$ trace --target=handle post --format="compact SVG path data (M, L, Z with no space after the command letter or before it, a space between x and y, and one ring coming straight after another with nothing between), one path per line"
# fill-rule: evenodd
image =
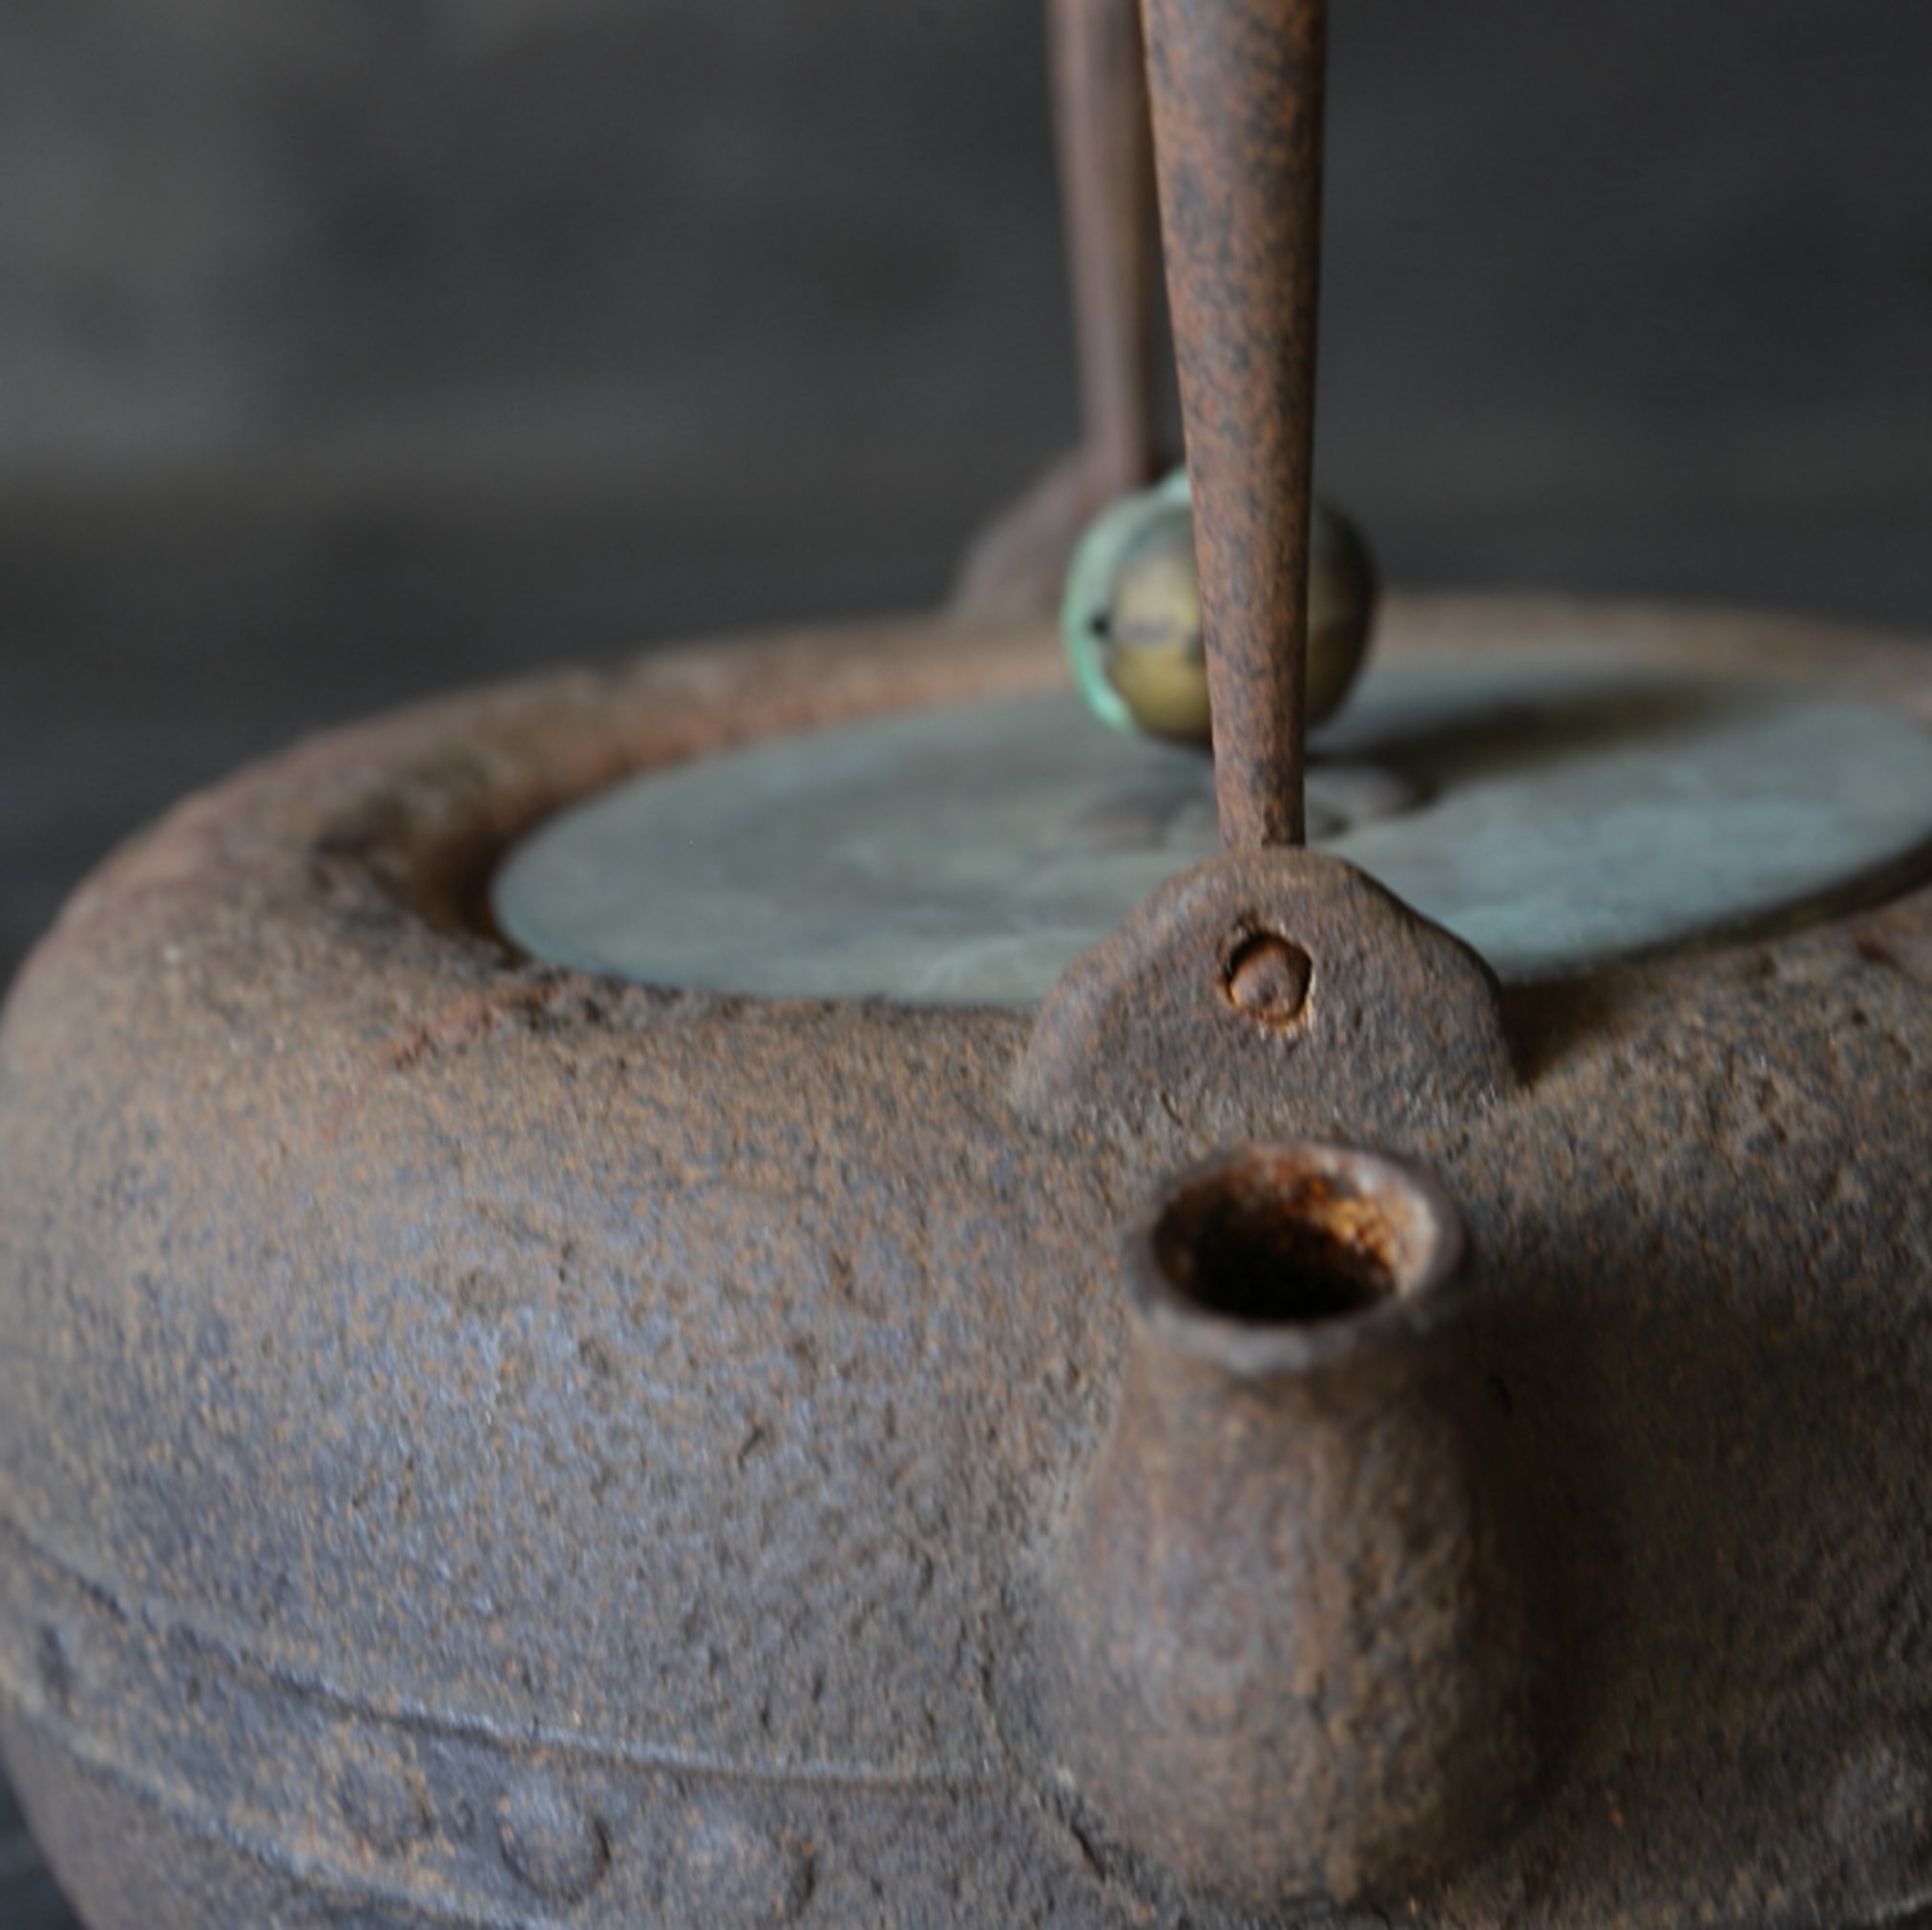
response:
M1327 35L1327 0L1143 0L1167 275L1196 522L1222 837L1230 850L1302 845L1306 832L1304 780L1308 605Z

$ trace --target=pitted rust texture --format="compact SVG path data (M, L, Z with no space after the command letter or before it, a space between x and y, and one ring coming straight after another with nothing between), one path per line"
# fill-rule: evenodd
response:
M1455 1317L1465 1246L1455 1209L1427 1178L1386 1159L1312 1143L1238 1149L1169 1186L1128 1245L1129 1329L1118 1407L1058 1549L1044 1730L1051 1747L1120 1836L1159 1857L1196 1889L1265 1911L1291 1898L1389 1896L1466 1862L1499 1831L1535 1777L1538 1645L1526 1548L1511 1545L1509 1466L1485 1450L1487 1391L1471 1368Z
M95 1930L241 1923L499 1926L570 1915L578 1923L1208 1927L1258 1920L1174 1890L1073 1785L1037 1774L1040 1631L1075 1500L1122 1405L1124 1316L1114 1256L1158 1169L1214 1150L1186 1128L1159 1146L1091 1125L1037 1132L1004 1097L1029 1030L1024 1017L743 1002L632 990L521 963L469 921L493 858L538 815L639 766L874 708L1040 686L1058 677L1054 640L917 626L682 656L437 705L321 741L188 804L96 874L19 980L0 1038L0 1703L6 1753L34 1827ZM1932 1220L1922 1206L1932 1061L1932 892L1872 914L1505 1001L1521 1086L1474 1118L1421 1122L1408 1149L1460 1202L1483 1264L1465 1331L1529 1507L1561 1671L1547 1776L1517 1831L1433 1885L1339 1920L1452 1926L1878 1922L1932 1889L1932 1852L1916 1821L1932 1782ZM1818 678L1932 715L1932 667L1914 650L1806 627L1557 606L1395 604L1385 642L1395 657L1612 654L1693 671Z
M1301 844L1305 833L1303 767L1327 24L1326 0L1145 0L1149 68L1166 262L1191 485L1215 740L1216 785L1224 841L1233 850Z
M1422 1128L1477 1114L1515 1084L1499 985L1473 951L1337 859L1302 849L1230 852L1182 873L1151 895L1116 934L1073 963L1044 1002L1013 1086L1017 1107L1043 1124L1124 1131L1174 1156L1190 1144L1312 1130L1397 1148L1413 1143Z

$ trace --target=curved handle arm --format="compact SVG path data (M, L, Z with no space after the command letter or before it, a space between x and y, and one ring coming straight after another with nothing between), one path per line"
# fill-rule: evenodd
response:
M1303 844L1306 658L1327 14L1326 0L1144 0L1158 172L1188 463L1192 482L1213 724L1218 808L1224 843L1232 850Z

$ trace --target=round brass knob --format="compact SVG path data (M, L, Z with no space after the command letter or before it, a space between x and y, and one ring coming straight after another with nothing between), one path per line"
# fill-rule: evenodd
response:
M1200 583L1195 560L1193 516L1186 472L1178 472L1154 490L1122 500L1095 521L1076 554L1062 614L1063 640L1081 687L1097 714L1119 728L1206 746L1211 738ZM1353 520L1327 504L1316 503L1312 527L1307 721L1317 725L1341 708L1360 670L1371 640L1378 594L1376 571L1366 541Z

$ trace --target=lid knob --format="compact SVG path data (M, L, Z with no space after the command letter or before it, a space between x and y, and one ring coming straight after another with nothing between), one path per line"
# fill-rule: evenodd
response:
M1231 850L1300 845L1305 841L1304 764L1307 629L1327 24L1326 0L1144 0L1162 212L1188 465L1192 481L1222 840Z

